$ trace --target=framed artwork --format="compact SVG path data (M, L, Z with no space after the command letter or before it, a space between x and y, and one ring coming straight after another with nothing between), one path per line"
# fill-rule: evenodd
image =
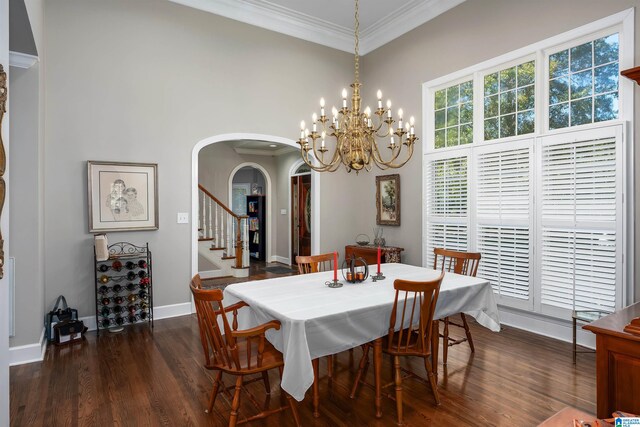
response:
M113 162L88 161L88 194L89 232L152 230L158 229L157 164Z
M392 175L376 176L376 225L391 225L400 226L400 177L397 173Z

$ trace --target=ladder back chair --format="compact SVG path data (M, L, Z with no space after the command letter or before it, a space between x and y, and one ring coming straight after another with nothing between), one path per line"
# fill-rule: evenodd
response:
M476 276L481 257L480 253L463 252L444 249L442 248L434 248L434 269L474 277ZM443 334L440 335L443 337L443 364L447 365L448 347L466 342L468 343L472 353L475 352L473 341L466 317L464 313L460 313L461 324L453 321L448 317L442 319L444 326ZM464 329L465 334L465 338L455 339L449 336L449 326L452 325Z
M296 256L296 263L298 266L299 274L307 274L327 271L331 271L333 268L334 253L326 253L324 254L305 256ZM312 361L314 372L313 397L314 417L318 418L320 416L319 411L319 386L318 382L319 372L319 359L317 358ZM333 355L327 355L328 378L332 379L333 375L333 368L334 362Z
M305 274L318 272L325 271L329 271L333 269L333 265L334 253L325 253L325 254L306 256L296 256L296 262L298 266L299 274Z
M238 421L241 392L244 386L255 381L263 381L267 396L271 391L268 375L269 370L278 369L281 375L284 364L282 354L265 339L265 332L270 329L280 329L280 322L274 320L250 329L238 330L237 311L249 305L242 301L227 307L223 306L223 291L218 289L203 289L199 275L195 275L191 281L190 288L194 297L201 340L205 358L205 368L216 372L208 408L205 412L210 413L213 409L218 392L222 389L232 403L229 421L231 427L261 418L285 410L287 406L269 410L261 407L249 392L249 399L261 413ZM296 425L300 427L300 421L296 406L291 396L282 390L285 394ZM235 386L226 387L222 381L222 373L236 377ZM250 375L260 375L245 382L244 377ZM233 318L230 326L227 314L232 314ZM229 393L232 388L235 394Z
M385 395L396 402L398 426L403 424L403 392L402 381L411 377L429 385L433 394L436 405L440 404L436 381L432 367L431 348L433 335L438 333L437 322L433 320L436 305L444 272L436 280L422 282L397 279L394 281L395 297L390 319L388 334L383 340L382 347L382 353L390 355L393 359L393 381L387 384L382 385L382 388L395 386L395 395ZM368 354L373 344L368 342L365 346L350 396L353 400L360 383L371 386L362 379L363 375L368 365ZM410 356L422 358L427 375L427 380L410 370L400 367L400 358ZM378 384L380 380L381 368L375 369Z

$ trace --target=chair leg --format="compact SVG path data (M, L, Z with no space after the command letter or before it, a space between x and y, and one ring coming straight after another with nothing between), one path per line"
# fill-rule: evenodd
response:
M328 378L331 380L333 378L333 374L334 360L333 355L328 355L327 358L327 366Z
M314 418L320 418L319 409L319 358L315 358L312 362L314 373L314 378L312 394L313 393L312 399L313 401L313 414Z
M241 375L237 377L235 387L235 391L232 403L231 409L231 413L229 421L229 427L235 427L237 423L238 413L238 409L240 405L240 395L243 382L243 378Z
M218 372L215 379L214 378L214 383L210 399L208 409L204 411L207 413L211 413L213 409L217 396L222 375L222 371L218 371Z
M443 342L443 355L442 359L443 361L443 365L447 365L447 361L449 342L449 318L447 317L442 321L444 321Z
M403 415L402 384L402 374L400 366L400 361L398 356L394 356L395 380L395 393L396 397L397 417L397 425L403 425Z
M369 345L365 345L363 349L363 354L360 361L358 370L352 389L350 396L351 399L354 399L358 387L361 380L362 375L368 360L368 354L370 347Z
M432 369L431 363L430 363L428 358L424 358L425 367L434 397L436 404L436 405L440 405L439 392L438 394L437 385L437 381Z
M464 313L460 313L463 324L465 331L466 337L472 353L476 351L475 350L472 338L470 329Z
M294 421L297 427L301 427L301 423L298 411L296 402L294 400L290 395L283 390L281 391L286 394L286 397L290 408L294 418Z
M263 381L265 386L265 390L267 395L271 395L270 394L271 389L269 380L268 373L267 371L263 371L262 374Z

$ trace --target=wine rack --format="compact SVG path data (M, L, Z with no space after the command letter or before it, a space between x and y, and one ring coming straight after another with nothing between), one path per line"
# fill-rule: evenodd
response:
M96 317L98 335L101 330L121 327L133 324L148 322L153 329L153 298L152 275L152 260L148 245L142 246L137 246L127 242L118 242L108 246L109 258L103 261L97 261L94 247Z

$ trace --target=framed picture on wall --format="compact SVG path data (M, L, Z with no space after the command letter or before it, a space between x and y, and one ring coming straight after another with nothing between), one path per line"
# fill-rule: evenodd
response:
M87 161L88 175L88 194L89 232L152 230L158 229L157 164L145 163L136 163Z
M400 177L397 173L392 175L376 176L376 223L379 225L391 225L400 226Z

